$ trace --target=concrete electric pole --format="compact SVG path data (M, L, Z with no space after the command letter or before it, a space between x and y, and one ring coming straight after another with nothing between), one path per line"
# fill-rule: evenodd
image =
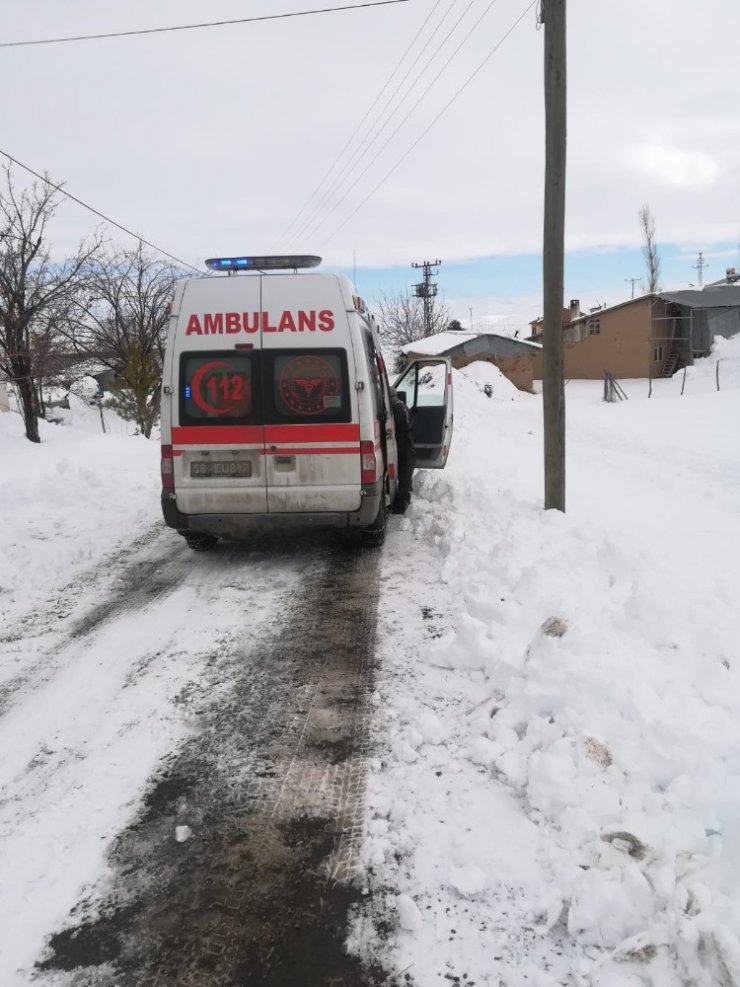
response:
M542 20L544 24L545 88L545 169L543 268L543 397L544 433L545 509L565 510L565 406L563 368L563 333L562 328L563 306L566 153L566 0L542 0Z
M431 270L443 264L440 259L433 262L411 263L413 268L422 270L423 281L415 285L415 296L423 300L425 335L429 336L432 332L432 324L433 300L438 291L437 285L432 282L432 277L437 275L437 270Z
M624 278L625 282L631 283L631 287L632 289L631 294L631 298L634 299L634 293L635 289L634 288L635 284L641 280L640 278Z

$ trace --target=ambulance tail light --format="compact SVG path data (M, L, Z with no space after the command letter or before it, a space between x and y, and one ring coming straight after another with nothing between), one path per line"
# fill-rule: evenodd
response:
M174 468L173 449L172 445L162 445L161 450L161 466L162 488L165 490L174 490Z
M375 483L376 479L376 466L375 445L373 441L361 441L360 446L361 470L361 485L371 485Z

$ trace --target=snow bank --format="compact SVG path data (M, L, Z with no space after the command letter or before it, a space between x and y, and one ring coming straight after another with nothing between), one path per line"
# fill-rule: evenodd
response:
M522 392L506 377L498 367L488 361L476 361L463 368L458 375L458 391L465 380L474 383L488 397L498 400L517 400L522 396Z
M0 482L0 511L4 522L0 545L0 597L5 624L10 623L59 585L70 581L81 570L113 550L119 543L143 532L159 518L159 443L128 435L132 426L106 410L106 425L115 432L102 433L99 412L72 396L69 411L57 411L67 424L54 425L40 420L41 444L33 444L25 438L22 418L16 413L0 414L0 458L4 465Z
M475 364L455 376L456 424L448 470L417 474L415 501L386 547L388 570L381 631L384 666L378 688L376 737L384 752L371 779L369 833L364 854L376 888L391 885L415 903L422 921L402 924L390 943L352 941L354 948L390 952L390 964L425 986L445 977L483 984L713 986L740 982L740 659L737 648L740 601L740 519L736 424L740 419L740 384L721 392L612 406L568 397L569 513L542 512L542 450L540 399L492 400L483 390L496 368ZM430 572L427 546L436 546L440 568ZM738 341L722 341L727 361L738 353Z

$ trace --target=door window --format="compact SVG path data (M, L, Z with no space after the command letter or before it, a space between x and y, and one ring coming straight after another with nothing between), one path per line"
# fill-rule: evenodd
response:
M237 425L257 422L255 383L258 377L255 365L256 354L236 354L222 351L202 352L186 353L181 355L179 386L180 423L192 425L209 425L220 422Z
M346 351L333 349L297 350L259 350L247 354L219 351L186 353L181 356L179 398L181 424L193 425L291 424L315 422L338 423L351 421L351 402Z
M347 356L344 350L315 349L309 350L292 350L263 351L266 401L265 422L273 424L295 424L313 422L346 423L352 419L347 368Z
M446 389L448 368L445 362L425 364L413 363L397 382L396 389L399 395L409 408L414 409L418 407L442 407L446 401Z
M418 466L428 468L441 468L445 465L452 425L451 391L448 385L449 366L446 361L432 358L414 362L396 382L396 392L412 411L412 432Z

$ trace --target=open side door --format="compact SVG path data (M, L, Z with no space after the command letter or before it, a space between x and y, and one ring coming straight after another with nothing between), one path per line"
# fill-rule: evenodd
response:
M396 391L412 413L413 417L412 435L414 440L418 468L441 469L445 467L451 443L453 427L453 402L451 364L447 358L438 357L413 361L395 382Z

